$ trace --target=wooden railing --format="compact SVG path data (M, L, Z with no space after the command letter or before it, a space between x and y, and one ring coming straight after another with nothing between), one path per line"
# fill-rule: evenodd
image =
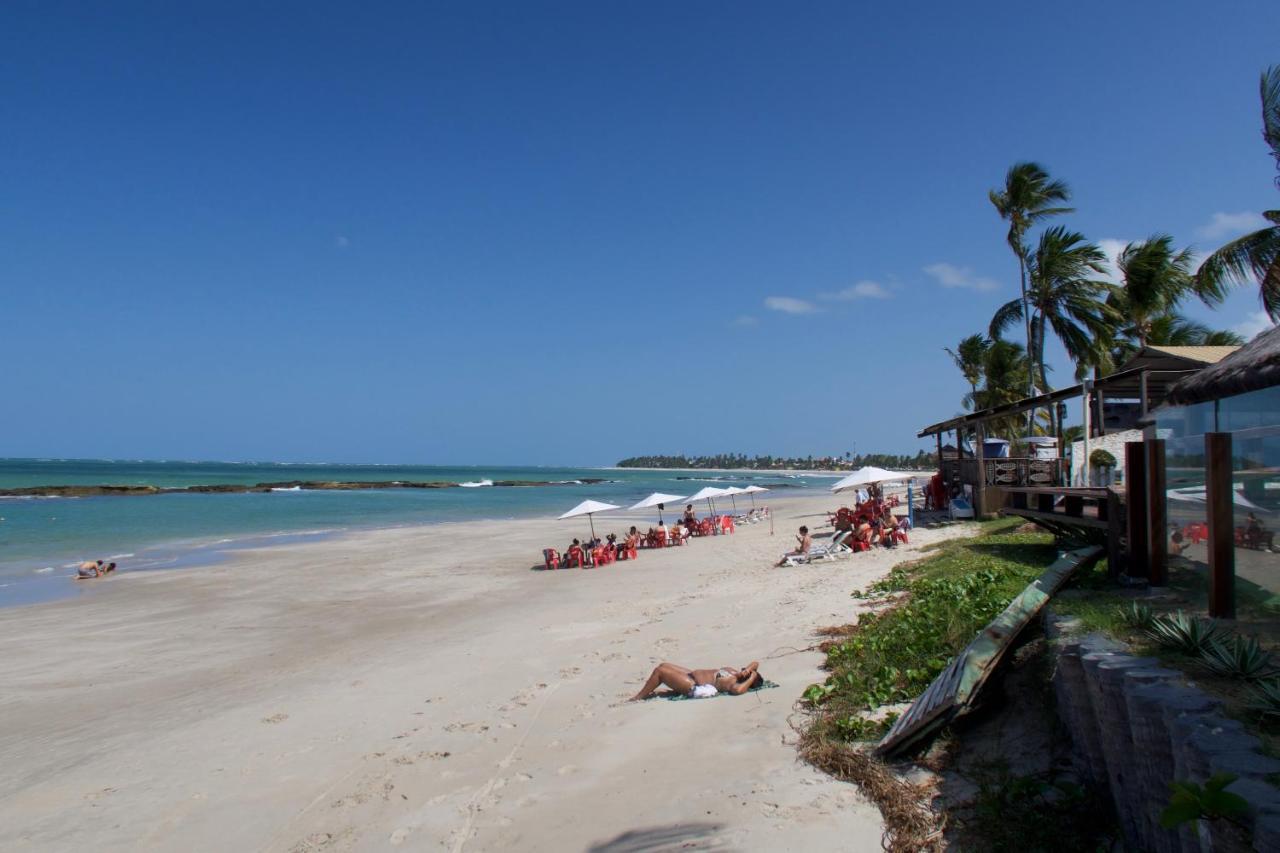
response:
M984 484L992 486L1009 487L1049 487L1061 485L1064 481L1065 459L1038 459L1022 457L983 459ZM943 476L948 484L958 483L973 485L977 479L977 460L971 458L943 460Z

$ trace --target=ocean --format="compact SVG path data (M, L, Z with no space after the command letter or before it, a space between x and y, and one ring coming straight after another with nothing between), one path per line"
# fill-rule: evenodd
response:
M470 488L326 490L71 497L0 497L0 606L34 602L74 593L75 565L86 559L115 560L124 572L211 563L234 548L332 535L351 530L488 519L553 518L587 498L627 506L654 492L690 494L707 485L775 485L788 491L830 486L831 478L756 472L743 473L623 469L530 467L457 467L361 464L30 459L0 459L0 490L59 485L125 485L176 488L201 485L243 485L287 481L438 481L475 484ZM497 487L482 484L504 480L549 482L546 486ZM738 496L739 506L749 505L749 497Z

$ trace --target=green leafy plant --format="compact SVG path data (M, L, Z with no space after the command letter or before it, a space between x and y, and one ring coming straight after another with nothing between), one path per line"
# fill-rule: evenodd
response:
M1196 656L1202 654L1210 645L1222 635L1222 628L1216 621L1192 616L1180 610L1175 613L1154 617L1150 627L1146 632L1149 637L1160 646L1189 655Z
M1108 808L1095 791L1066 780L1045 774L1025 776L1014 775L1002 761L977 767L973 779L978 785L971 817L965 825L970 843L962 848L1005 853L1058 850L1088 851L1109 849L1115 828L1107 818Z
M1154 617L1151 607L1136 601L1132 601L1128 605L1117 607L1117 614L1122 623L1133 629L1144 631L1148 631L1152 628Z
M1089 459L1089 465L1096 468L1111 469L1117 467L1117 460L1115 456L1108 451L1102 448L1094 449L1090 454Z
M1271 679L1258 683L1250 688L1254 701L1249 704L1249 708L1265 716L1275 716L1280 717L1280 679Z
M1214 673L1223 676L1249 681L1257 681L1276 675L1279 671L1271 654L1262 649L1256 638L1232 635L1225 638L1211 640L1201 653L1201 663Z
M1248 802L1243 798L1225 789L1238 778L1235 774L1217 773L1204 783L1203 787L1191 781L1175 781L1170 784L1172 795L1159 820L1161 826L1170 829L1199 820L1232 820L1248 812Z
M891 713L880 719L871 719L856 715L836 720L834 726L836 733L845 740L852 741L861 741L878 740L885 735L899 716L895 713Z

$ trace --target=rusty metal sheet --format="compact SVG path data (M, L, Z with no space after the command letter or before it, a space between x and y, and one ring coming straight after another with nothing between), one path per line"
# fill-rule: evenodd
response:
M978 693L1017 636L1078 568L1094 563L1102 554L1102 547L1093 546L1065 553L1038 578L1024 589L935 679L926 690L896 722L876 747L876 752L886 756L902 751L930 736L954 719L970 711Z

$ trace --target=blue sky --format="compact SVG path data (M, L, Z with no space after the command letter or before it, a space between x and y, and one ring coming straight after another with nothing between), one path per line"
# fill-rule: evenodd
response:
M1254 225L1257 211L1280 206L1260 128L1257 76L1280 58L1280 4L1171 2L1037 4L598 4L73 4L10 2L0 14L0 302L3 421L0 455L606 465L630 453L914 451L916 429L957 411L965 384L940 348L985 327L996 306L1016 294L1016 266L986 195L1015 160L1036 159L1072 186L1077 213L1061 221L1108 246L1162 231L1206 250ZM1221 328L1258 329L1256 290L1240 290L1219 311L1190 313Z

